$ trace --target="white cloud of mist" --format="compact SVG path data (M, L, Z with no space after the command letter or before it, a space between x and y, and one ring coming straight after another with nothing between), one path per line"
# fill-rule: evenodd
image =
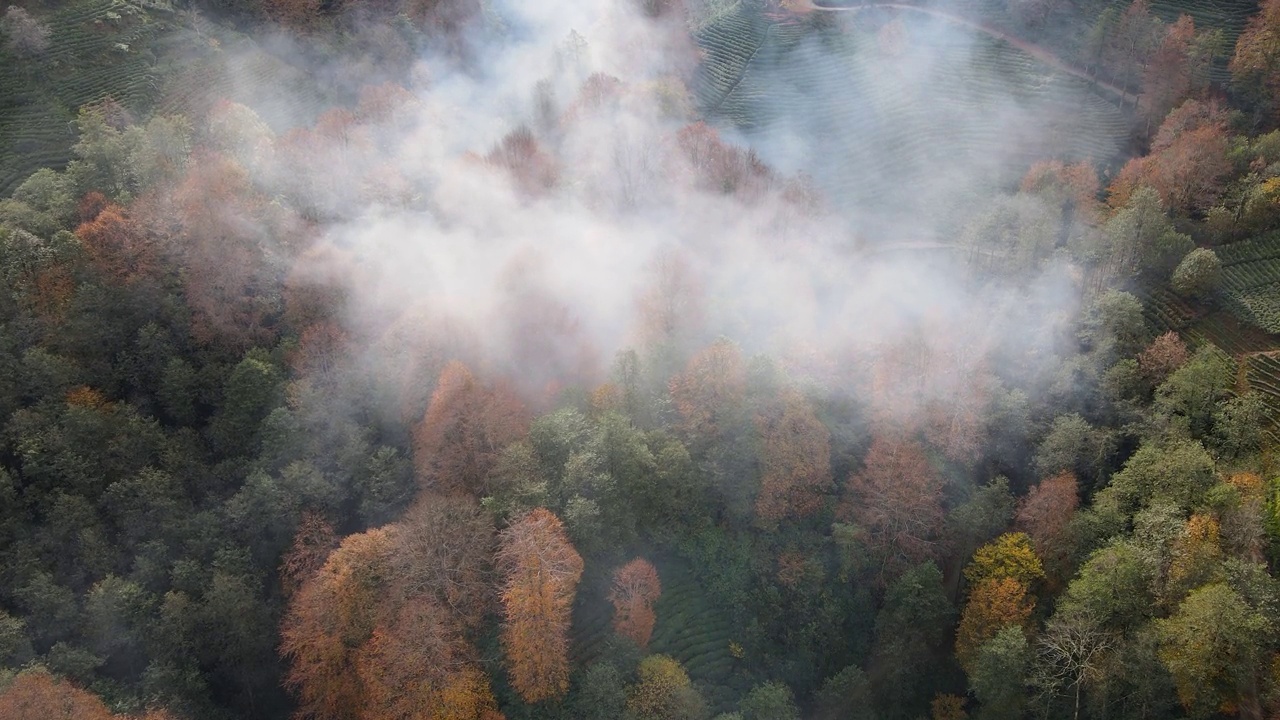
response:
M1027 160L1026 148L1044 140L1043 99L1024 101L1025 90L1001 77L960 77L952 66L977 52L971 33L941 23L912 26L909 47L891 52L869 46L839 60L850 74L818 76L811 85L786 84L796 65L831 61L818 41L800 40L786 59L786 72L765 73L751 83L777 83L776 97L803 110L846 78L873 107L852 107L849 121L876 130L860 141L856 133L828 134L837 116L806 120L783 107L775 124L743 136L723 126L726 137L747 137L775 167L810 172L825 192L825 209L809 213L786 192L798 184L779 175L729 195L706 185L699 162L682 149L679 133L688 122L669 78L691 74L695 50L672 26L644 18L629 0L585 0L578 2L498 2L465 68L449 57L424 56L405 83L416 97L397 123L371 127L366 143L314 151L340 160L318 162L339 190L319 203L329 215L316 246L299 262L294 274L344 286L346 329L367 362L395 364L414 354L440 353L421 367L436 367L451 354L512 378L527 391L603 380L616 350L645 342L644 307L668 301L697 322L681 339L695 345L726 334L747 349L802 363L815 352L840 375L922 332L952 369L928 390L941 398L970 391L977 369L1016 376L1029 368L1015 364L1051 354L1061 326L1074 312L1075 291L1059 271L980 289L949 250L872 252L886 240L949 244L961 236L956 216L938 208L975 210L994 177ZM557 181L549 190L532 192L485 155L519 127L530 128ZM407 201L394 201L359 191L365 173L390 166L409 188ZM937 124L1009 141L1008 154L978 155L954 147L959 138ZM881 201L861 205L839 190L841 176L884 187ZM594 72L616 77L621 87L593 101L581 88ZM924 135L919 146L884 147L886 123ZM917 110L942 83L958 83L940 96L949 103L930 116ZM990 106L958 102L979 85L995 87ZM1000 347L1008 366L983 365L985 350ZM1021 348L1026 357L1010 363L1008 347ZM290 180L264 172L264 185ZM901 164L888 166L884 153L898 153Z

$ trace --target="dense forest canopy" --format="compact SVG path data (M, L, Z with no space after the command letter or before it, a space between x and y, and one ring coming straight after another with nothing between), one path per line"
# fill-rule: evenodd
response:
M974 0L837 3L749 0L598 0L524 3L475 0L21 0L0 17L0 719L397 720L961 720L1280 717L1280 355L1280 2Z

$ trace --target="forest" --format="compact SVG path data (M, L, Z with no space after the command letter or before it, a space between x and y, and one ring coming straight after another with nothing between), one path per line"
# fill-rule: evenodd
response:
M0 720L1091 720L1280 718L1280 80L1280 0L930 0L850 4L763 0L11 0L0 23Z

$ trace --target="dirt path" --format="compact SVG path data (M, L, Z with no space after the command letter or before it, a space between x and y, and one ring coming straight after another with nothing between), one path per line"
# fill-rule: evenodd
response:
M1050 50L1007 33L999 28L943 10L905 3L883 2L864 2L856 5L840 6L832 6L819 4L813 0L807 0L809 8L816 11L833 12L853 12L870 8L889 8L913 11L937 17L959 25L965 26L1001 40L1057 70L1085 80L1119 98L1122 103L1134 99L1124 89L1112 83L1096 78L1081 68L1061 59Z

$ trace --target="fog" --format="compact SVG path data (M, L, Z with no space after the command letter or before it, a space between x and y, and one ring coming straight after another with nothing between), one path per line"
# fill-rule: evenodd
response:
M421 52L395 81L409 91L391 113L309 147L314 178L279 169L265 153L248 153L258 184L270 193L303 193L315 210L317 238L292 271L292 283L337 287L346 299L342 320L354 358L401 392L406 373L425 384L451 356L510 380L537 404L564 387L589 387L606 380L616 352L676 347L681 358L723 335L749 353L768 353L796 378L857 391L877 365L908 353L920 359L920 391L947 403L979 390L974 373L994 374L1009 384L1034 385L1054 362L1081 293L1066 262L1052 255L1018 273L989 277L970 271L958 249L967 224L1038 159L1079 160L1115 147L1108 137L1091 137L1064 108L1105 114L1105 100L1081 94L1082 85L1028 59L1024 76L989 60L1018 51L953 22L881 12L799 14L767 32L728 92L713 93L716 51L706 47L707 29L724 21L702 19L703 48L689 36L691 20L672 13L652 20L628 0L588 0L581 2L493 3L458 50ZM349 98L391 74L364 56L320 68ZM242 97L288 97L290 87L254 87ZM287 55L298 41L281 33L272 51Z

